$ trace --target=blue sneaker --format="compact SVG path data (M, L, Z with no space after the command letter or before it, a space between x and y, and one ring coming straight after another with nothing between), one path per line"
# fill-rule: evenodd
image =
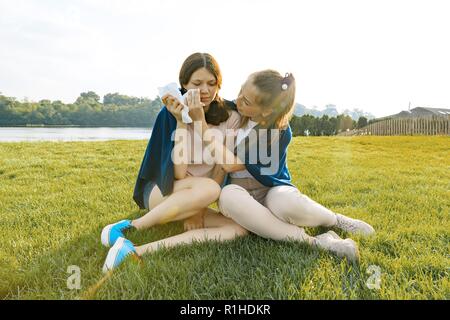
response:
M124 237L123 232L123 231L127 229L132 228L131 221L129 220L123 220L116 223L108 225L107 226L103 228L101 235L101 240L102 244L106 247L112 247L115 243L119 237Z
M109 251L105 262L103 266L103 272L106 273L111 270L119 266L127 256L132 255L137 255L136 250L133 244L128 240L122 237L119 237L113 246Z

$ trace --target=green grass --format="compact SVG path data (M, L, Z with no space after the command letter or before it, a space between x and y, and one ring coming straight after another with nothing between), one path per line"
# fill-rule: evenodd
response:
M103 226L120 219L137 217L142 214L132 200L134 182L146 144L142 141L46 143L0 143L0 297L4 299L77 299L84 298L107 299L450 299L449 265L450 223L450 141L448 137L307 137L293 139L289 155L289 166L295 183L303 193L335 211L368 221L378 230L376 236L368 239L353 237L360 247L361 264L354 265L325 252L312 249L302 244L266 240L252 235L226 243L201 243L164 250L145 256L141 265L129 260L108 278L104 279L101 270L107 251L100 243L100 232ZM172 223L131 234L129 239L140 244L182 232L181 223ZM66 283L68 277L67 268L75 264L81 268L81 290L68 290ZM372 264L381 268L381 289L369 289L365 284L371 275L367 271ZM324 230L308 229L314 235Z

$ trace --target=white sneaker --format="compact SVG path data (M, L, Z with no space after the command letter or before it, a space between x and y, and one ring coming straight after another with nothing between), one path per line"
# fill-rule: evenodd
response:
M315 237L316 240L315 243L318 247L332 252L338 256L347 258L350 262L359 262L359 252L357 244L353 240L348 238L346 239L342 239L335 233L332 231L320 235Z
M375 232L374 228L367 223L361 220L355 219L345 216L341 214L336 214L337 221L335 227L347 232L361 235L365 236L369 236L375 233Z

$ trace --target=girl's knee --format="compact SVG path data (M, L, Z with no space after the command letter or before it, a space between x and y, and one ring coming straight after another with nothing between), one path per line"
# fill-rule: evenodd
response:
M300 195L300 193L298 189L294 187L290 186L279 186L275 187L272 187L269 191L267 195L267 199L274 200L282 198L285 199L294 199Z
M206 185L205 186L208 190L208 195L213 199L211 202L218 200L221 192L221 188L219 184L213 180L212 179L208 179L208 181Z
M268 194L266 198L266 205L269 210L276 216L284 221L289 222L292 220L291 214L298 214L298 199L302 196L296 188L285 186L280 187L276 187L271 189Z
M220 198L223 201L228 200L233 198L238 194L246 193L247 191L242 187L238 185L232 184L228 185L227 185L221 189Z
M237 199L236 194L242 193L242 192L246 190L237 185L228 185L223 188L222 189L219 198L219 203L218 201L219 208L222 214L227 217L231 217L232 216L232 212L236 211L235 210L236 205L241 205L236 203Z
M207 178L203 178L195 187L195 193L200 197L199 201L206 203L206 205L208 205L218 200L221 192L221 188L218 183L211 179Z

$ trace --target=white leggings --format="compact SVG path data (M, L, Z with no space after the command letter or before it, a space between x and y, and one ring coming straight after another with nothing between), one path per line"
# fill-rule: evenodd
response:
M231 218L246 229L262 237L277 240L288 240L290 239L310 242L312 238L307 235L302 227L314 227L321 226L328 227L336 224L336 217L335 213L314 201L305 195L301 194L297 188L290 186L279 186L270 188L266 188L267 192L265 197L260 194L265 192L263 188L255 189L258 183L256 180L252 179L253 188L245 188L242 186L248 186L248 179L233 179L231 185L225 186L222 190L219 201L220 212L227 217ZM252 195L257 195L259 203Z

